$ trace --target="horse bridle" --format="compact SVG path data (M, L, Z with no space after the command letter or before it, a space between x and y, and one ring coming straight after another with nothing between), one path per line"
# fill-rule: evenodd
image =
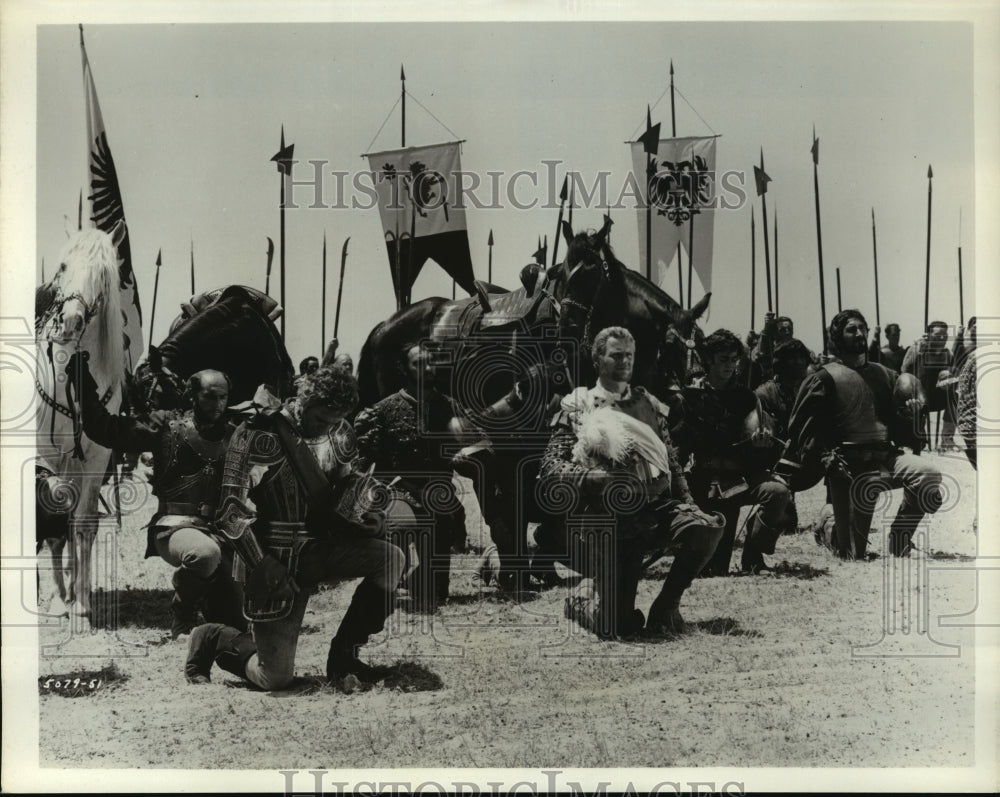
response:
M48 394L37 377L35 383L36 390L45 405L51 408L53 412L50 423L50 442L56 447L54 432L56 412L70 419L73 425L74 457L81 460L85 459L82 447L82 423L71 394L72 380L67 380L65 389L66 397L66 404L60 404L57 398ZM78 291L65 296L59 286L51 307L40 322L42 330L55 317L61 313L65 303L75 299L80 302L84 309L83 324L79 335L72 342L79 352L79 344L88 324L96 315L104 298L99 297L91 305ZM48 344L46 351L51 373L52 385L58 384L55 362L53 356L53 333L47 335ZM110 386L99 399L102 406L106 406L114 393L114 386Z
M562 308L571 307L579 308L586 313L581 343L585 351L589 351L592 344L591 327L594 308L599 300L605 284L608 281L610 270L607 260L601 259L601 277L589 304L585 304L565 296L561 301ZM566 276L567 288L572 274Z

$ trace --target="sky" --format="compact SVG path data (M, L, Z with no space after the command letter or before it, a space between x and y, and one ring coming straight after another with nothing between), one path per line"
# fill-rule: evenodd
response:
M407 73L407 145L463 139L462 169L480 174L501 172L501 209L467 208L467 223L476 276L487 278L487 236L494 231L493 282L512 288L542 235L553 245L558 208L516 209L504 196L509 176L521 169L539 173L539 189L520 177L518 197L545 204L550 179L558 189L567 170L577 171L588 186L602 169L615 195L631 169L627 141L643 130L647 103L665 133L670 131L669 66L675 65L677 135L719 135L717 171L746 173L747 203L715 214L713 297L706 332L724 325L743 335L750 325L750 214L757 223L757 319L766 308L761 206L753 191L752 168L763 154L769 176L768 222L779 226L780 310L797 320L796 333L813 349L822 345L811 147L813 126L820 141L819 178L828 321L837 308L836 269L840 267L844 307L857 306L875 323L871 210L876 213L881 321L901 323L904 341L916 338L923 324L929 165L933 166L930 316L958 324L957 247L962 243L965 317L975 303L975 197L972 24L961 22L501 22L296 24L86 24L86 45L121 186L143 308L150 317L157 252L163 255L153 341L159 342L190 292L189 257L193 244L198 291L236 282L264 288L267 235L278 244L280 178L272 162L282 131L295 148L297 181L311 177L310 160L324 160L323 204L337 197L334 169L352 174L368 167L361 153L400 146L400 65ZM339 335L343 350L356 355L372 326L395 310L378 209L311 208L313 188L295 188L299 208L286 210L287 346L294 362L321 349L321 259L324 233L328 248L328 338L332 335L341 246L350 235ZM75 23L37 28L36 270L55 264L68 221L74 225L86 154L79 35ZM612 243L621 261L641 269L635 209L613 209ZM451 279L429 262L411 296L451 295ZM600 227L604 208L576 208L574 227ZM676 271L669 271L664 287L676 296ZM276 254L271 295L279 277Z

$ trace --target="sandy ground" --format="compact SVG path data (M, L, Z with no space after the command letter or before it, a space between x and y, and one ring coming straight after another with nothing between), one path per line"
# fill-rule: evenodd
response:
M348 695L324 683L326 649L353 591L353 582L324 589L310 601L298 652L295 683L286 693L262 693L215 669L212 685L189 686L181 673L187 640L168 640L169 568L159 559L142 560L146 534L139 530L152 510L140 482L120 534L110 529L97 548L98 631L76 635L64 620L41 629L39 706L41 767L308 769L386 767L971 766L974 758L975 634L960 618L976 605L975 473L962 457L927 455L944 470L952 499L928 524L919 550L909 561L886 558L883 533L900 497L877 514L871 541L872 561L843 563L818 546L808 531L779 539L774 575L699 579L688 592L682 610L695 630L684 636L645 644L599 641L563 618L564 586L516 599L480 585L473 575L486 537L470 492L466 497L473 553L453 557L452 601L432 617L396 612L385 635L365 647L365 657L377 663L404 662L406 678ZM670 563L667 559L655 566L640 585L639 607L648 608ZM816 517L824 497L821 486L797 497L803 525ZM99 689L56 689L49 677L101 676Z

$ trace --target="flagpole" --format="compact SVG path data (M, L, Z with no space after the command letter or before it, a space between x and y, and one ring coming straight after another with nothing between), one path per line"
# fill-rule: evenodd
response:
M568 194L568 174L564 177L564 181L560 193L560 204L556 230L552 261L551 265L554 267L556 265L559 242L562 230L561 226L563 218L564 209Z
M671 58L669 71L670 77L671 117L671 137L675 139L677 135L676 128L675 109L674 86L674 70ZM682 248L679 240L676 249L678 268L678 301L682 308L684 304L683 279ZM689 283L690 283L691 261L691 254L689 248ZM690 296L690 285L689 286L689 298ZM690 308L690 297L688 305Z
M492 262L494 241L492 227L489 232L488 241L488 283L492 285ZM555 242L558 246L558 235ZM453 281L453 295L454 293L454 279Z
M880 304L879 289L877 255L876 220L873 207L871 213L872 217L872 230L873 252L874 275L876 314L876 326L881 329L880 314Z
M688 260L687 306L689 309L692 305L693 262L693 229L695 218L693 213L689 220L689 237Z
M401 146L406 147L406 107L405 74L403 64L401 64L400 74L401 88L401 107L402 111L401 120Z
M924 327L925 331L929 320L929 304L930 270L931 234L932 200L932 182L933 174L931 165L929 165L927 174L928 182L928 199L927 222L926 257L925 288Z
M149 344L151 349L153 343L155 326L155 313L157 302L159 275L160 277L160 268L162 264L162 249L160 249L155 263L156 267L154 282L154 293L151 312L149 335Z
M815 210L817 238L820 294L823 349L824 356L828 353L828 337L826 319L824 276L821 229L820 199L818 181L818 138L816 138L814 126L812 152L814 164L814 188Z
M772 294L772 289L770 263L770 250L768 234L768 229L766 205L766 176L762 181L764 190L760 194L762 202L763 235L765 254L765 263L767 294L768 312L773 313ZM762 174L766 174L764 170L764 162L762 148L760 154L760 170Z
M322 246L322 280L321 303L321 344L320 351L325 352L327 344L326 332L327 306L327 247L325 230L324 230Z
M836 269L837 301L838 313L842 312L842 301L841 288L840 269L838 266Z
M647 120L646 139L644 143L644 150L646 154L646 263L646 279L652 282L651 230L652 220L652 199L651 192L653 172L653 156L658 150L658 140L654 143L649 140L650 134L654 129L651 122L651 112L650 107L647 103ZM677 301L682 302L684 297L679 296ZM655 137L658 139L658 132Z

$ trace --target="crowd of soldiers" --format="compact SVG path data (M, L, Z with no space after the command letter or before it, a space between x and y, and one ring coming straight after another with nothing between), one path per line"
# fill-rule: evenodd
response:
M715 330L700 345L700 372L661 397L632 382L636 343L628 329L610 326L594 336L591 352L596 380L548 404L550 436L537 476L541 491L570 488L576 496L573 510L588 521L561 527L562 547L584 552L575 561L584 578L566 599L566 615L603 639L626 639L682 633L681 597L697 578L730 574L742 508L750 506L738 571L766 576L781 535L799 527L794 494L825 482L832 523L816 523L817 540L843 559L865 560L875 497L885 489L903 488L903 499L891 527L887 555L908 556L917 525L941 506L941 473L921 451L928 446L928 414L945 412L944 446L954 446L955 423L975 467L975 318L947 351L948 325L934 321L910 349L901 349L899 325L887 325L885 346L858 310L844 310L829 324L829 353L817 356L795 337L791 318L767 316L761 335L743 341L728 329ZM229 377L218 371L199 371L187 381L189 408L132 417L110 415L102 405L82 354L66 370L78 375L84 431L97 442L119 451L153 452L152 489L160 504L148 525L148 556L157 555L174 567L171 634L189 640L184 672L191 683L207 683L214 663L266 691L286 688L293 678L296 647L309 596L321 582L361 578L329 648L326 673L331 682L378 682L391 670L361 661L359 650L401 604L430 614L449 599L451 555L466 545L465 513L450 477L462 458L444 454L463 426L462 409L439 387L429 350L418 341L401 348L398 365L405 387L358 412L358 387L350 357L337 354L335 340L322 358L303 359L294 396L282 402L263 389L243 413L227 412ZM635 607L639 581L648 562L667 553L674 557L659 593L646 613ZM487 523L497 515L480 485L477 490ZM512 533L497 522L493 537Z

